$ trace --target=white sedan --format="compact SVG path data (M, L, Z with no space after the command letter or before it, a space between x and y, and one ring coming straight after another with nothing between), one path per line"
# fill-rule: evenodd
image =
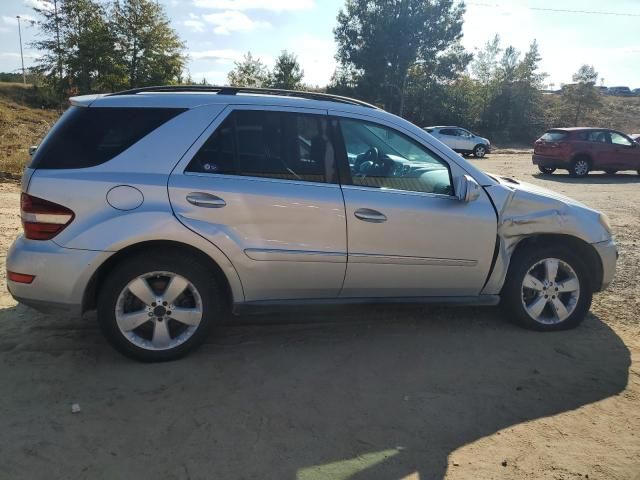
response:
M463 128L454 126L434 126L430 127L424 127L425 130L437 139L448 146L456 152L464 154L473 154L476 158L481 158L491 150L491 145L488 139L478 136Z

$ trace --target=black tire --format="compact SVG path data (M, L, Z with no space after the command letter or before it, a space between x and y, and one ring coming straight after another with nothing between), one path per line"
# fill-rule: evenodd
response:
M175 360L183 356L197 347L206 339L213 325L223 317L223 295L214 275L199 260L176 249L149 250L125 259L110 272L101 285L97 305L97 315L100 326L107 339L118 351L132 359L144 362L155 362ZM190 282L198 291L202 304L202 317L194 332L187 340L173 348L161 350L151 350L139 347L126 338L119 328L116 321L116 305L119 295L132 280L148 272L170 272L180 275Z
M473 152L474 156L477 158L482 158L485 156L486 152L486 146L481 144L479 144L474 147Z
M617 172L617 170L611 169L604 170L606 171L604 172L608 175L615 175Z
M591 168L589 160L583 157L579 157L573 161L569 170L570 176L577 178L583 178L587 176Z
M516 251L511 261L506 281L501 294L501 305L507 319L525 328L540 331L555 331L575 328L583 321L591 306L593 288L589 271L582 259L575 253L567 248L559 246L542 246L540 247L525 247L521 250ZM523 282L525 276L536 263L549 258L554 258L566 263L574 270L579 281L580 291L577 302L573 311L565 320L555 323L543 323L532 318L527 312L524 305Z
M557 168L547 167L546 167L539 165L538 168L541 173L545 175L550 175L554 173L556 169Z

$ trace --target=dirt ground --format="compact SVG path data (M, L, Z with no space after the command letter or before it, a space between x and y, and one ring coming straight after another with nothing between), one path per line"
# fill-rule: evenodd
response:
M102 478L225 479L581 479L640 479L640 192L640 177L629 173L612 177L596 174L579 181L560 173L546 178L536 175L528 155L496 155L477 162L488 171L511 176L565 193L609 214L621 252L617 277L608 291L596 295L590 317L577 330L547 334L528 332L502 321L497 308L356 307L295 314L243 317L219 329L199 351L176 363L145 365L124 359L105 343L91 314L82 319L46 316L16 304L6 292L4 254L19 229L18 186L0 183L0 253L2 257L0 295L0 479ZM78 402L82 412L71 414L71 404Z

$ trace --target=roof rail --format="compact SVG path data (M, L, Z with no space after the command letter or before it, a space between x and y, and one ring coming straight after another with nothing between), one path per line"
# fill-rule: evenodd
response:
M208 92L223 95L250 94L265 95L284 96L343 103L377 109L379 108L363 101L347 97L332 94L280 89L272 88L242 87L226 86L191 85L159 86L143 87L112 93L107 96L133 95L140 93L145 93L162 92L169 93L192 92Z

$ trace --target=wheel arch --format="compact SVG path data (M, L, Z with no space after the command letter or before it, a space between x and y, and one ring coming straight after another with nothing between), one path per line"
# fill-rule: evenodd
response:
M507 270L507 275L511 264L511 260L520 252L526 249L533 248L541 248L551 246L563 246L578 254L584 261L587 268L593 275L592 290L597 292L602 284L603 274L603 266L599 255L594 247L587 242L575 236L564 234L539 234L523 238L517 243L509 260L509 267Z
M487 149L487 145L483 143L478 143L476 144L475 144L471 151L471 152L475 152L475 149L478 147L483 147L485 149L485 153Z
M573 162L577 160L582 159L586 160L589 164L590 168L594 167L593 166L593 158L591 154L587 152L581 151L583 152L578 152L573 154L571 157L571 162Z
M178 251L182 254L191 256L211 268L212 274L223 288L223 297L229 306L233 305L234 299L234 292L230 282L220 265L209 255L196 247L178 241L170 240L151 240L137 243L128 246L117 252L111 256L98 267L88 282L83 295L82 302L82 313L96 308L99 288L113 268L126 258L141 252L147 252L153 249Z

